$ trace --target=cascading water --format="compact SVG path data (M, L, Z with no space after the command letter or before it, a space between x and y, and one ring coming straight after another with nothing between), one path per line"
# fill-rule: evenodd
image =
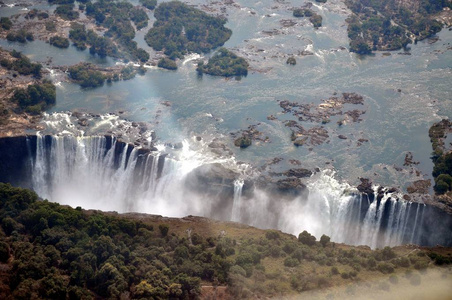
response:
M243 185L244 185L244 181L240 179L239 179L235 181L234 182L234 193L233 200L232 213L231 220L237 222L241 221L241 215L242 205L241 201Z
M218 217L213 210L212 197L201 195L187 188L186 183L187 176L195 169L209 161L191 149L186 140L178 154L178 160L169 158L160 151L142 151L113 137L100 136L78 137L72 135L58 136L49 136L37 135L36 152L31 162L33 187L41 197L57 202L86 208L127 212L133 211L179 217L191 214L209 217ZM385 193L381 199L377 199L377 186L373 201L357 195L356 191L348 184L338 182L333 172L325 170L311 178L308 183L309 195L301 195L292 200L275 196L263 189L255 188L251 196L243 196L244 180L238 179L234 180L230 200L230 205L225 208L230 210L218 218L240 222L263 228L277 228L290 233L297 234L303 230L307 230L319 238L323 233L329 235L334 241L352 244L365 244L374 248L389 245L417 242L419 238L418 227L422 226L424 206L399 200L394 202L390 193Z

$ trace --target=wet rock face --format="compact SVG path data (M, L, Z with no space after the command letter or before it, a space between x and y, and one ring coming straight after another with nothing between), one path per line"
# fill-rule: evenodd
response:
M288 177L304 178L309 177L312 175L312 171L302 168L298 168L296 169L290 169L282 174Z
M298 196L307 191L307 188L305 184L301 182L301 180L297 178L285 178L287 179L282 179L277 181L275 184L276 190L275 192L285 195L292 196Z
M8 182L14 185L18 185L24 187L30 187L30 155L33 154L28 152L35 148L31 144L36 142L36 137L17 136L13 137L0 138L0 182ZM30 147L27 147L27 138L29 139Z
M357 187L358 190L361 194L365 195L372 201L374 197L374 192L372 188L372 184L370 180L366 178L359 178L361 182Z
M205 205L210 207L210 216L213 218L223 220L228 220L230 216L226 212L232 211L232 208L234 196L234 182L240 175L218 163L201 165L186 176L185 186L192 192L205 199Z

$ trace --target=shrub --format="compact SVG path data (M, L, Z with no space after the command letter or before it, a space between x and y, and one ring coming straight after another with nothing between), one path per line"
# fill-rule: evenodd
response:
M417 270L426 269L428 267L428 263L425 261L418 261L414 264L414 268Z
M337 267L335 266L334 265L331 269L331 274L334 275L338 275L340 273Z
M299 234L298 239L300 243L310 246L314 245L316 240L315 236L312 235L305 230L301 233Z
M60 48L68 48L69 46L69 40L66 38L58 36L54 36L49 39L49 43L54 46Z
M435 185L434 188L434 189L437 194L443 194L447 192L450 188L449 184L442 180L438 180Z
M158 67L163 68L170 70L175 70L177 69L177 65L175 61L168 58L161 58L158 63Z
M382 256L382 260L390 260L396 257L396 253L394 252L392 248L388 247L385 247L381 252Z
M287 267L295 267L299 265L301 263L296 259L291 257L287 257L284 261L284 265Z
M8 33L6 37L8 41L15 42L25 43L28 41L33 41L34 39L33 34L30 32L28 32L24 29L22 29L16 32L12 32Z
M246 273L245 268L244 270L241 266L235 265L230 268L230 272L233 274L238 274L244 277L246 276Z
M162 237L166 237L168 233L169 229L169 225L165 224L160 224L159 226L159 230L161 234Z
M284 248L282 248L284 252L288 254L292 254L297 247L297 245L293 242L286 242L283 247Z
M269 250L270 257L271 256L275 258L278 258L280 255L281 251L280 247L276 246L278 245L273 245Z
M274 230L269 230L267 231L266 231L265 235L267 239L272 240L276 240L280 238L279 232Z
M395 260L394 261L395 264L400 267L404 267L406 268L410 266L410 260L406 257L401 257Z
M323 247L326 247L330 242L330 237L326 235L323 234L320 239L320 245L321 243Z
M379 263L377 267L377 269L381 272L385 274L393 273L394 272L394 268L391 264L387 263Z
M448 174L441 174L434 180L437 181L441 180L443 181L449 185L449 187L452 186L452 176Z
M151 10L152 10L156 7L157 3L157 0L140 0L140 3L145 7Z
M8 30L12 27L12 23L10 19L7 17L1 17L0 20L0 27L4 29L4 30Z

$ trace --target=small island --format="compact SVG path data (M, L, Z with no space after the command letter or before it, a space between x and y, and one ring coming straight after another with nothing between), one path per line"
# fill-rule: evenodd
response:
M369 54L373 51L380 51L397 50L405 47L410 43L425 39L435 34L441 30L442 24L434 18L445 8L452 8L452 3L445 1L405 1L401 2L396 0L382 1L345 0L347 7L354 13L347 19L348 27L348 36L350 39L350 51L360 54Z
M223 76L227 77L236 76L240 77L243 76L247 76L249 64L244 58L239 57L235 54L227 49L222 47L208 61L207 65L202 61L198 63L197 70L199 74L205 73L210 75L219 76Z
M157 21L145 36L146 43L156 51L163 51L170 59L183 58L186 53L206 53L222 45L230 38L232 31L225 27L226 19L219 17L210 16L204 12L178 1L171 1L159 5L156 9L154 14Z
M303 17L309 17L310 22L311 22L316 29L322 26L322 17L309 8L307 7L303 8L300 8L294 9L293 14L293 16L298 18Z
M296 61L295 57L291 56L287 59L286 64L292 65L296 65Z

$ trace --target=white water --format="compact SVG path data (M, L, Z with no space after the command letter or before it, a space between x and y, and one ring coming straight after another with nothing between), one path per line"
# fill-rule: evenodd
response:
M244 183L244 181L239 179L234 182L234 193L233 200L232 213L231 220L237 222L239 222L241 219L242 203L241 199L242 195L242 191Z
M333 172L325 170L312 177L308 183L309 196L303 194L292 200L273 196L265 190L255 189L252 197L246 197L241 194L245 182L241 179L236 179L231 192L230 203L221 203L214 196L198 194L186 187L187 175L196 168L210 161L205 156L191 149L189 142L185 141L176 159L166 157L160 152L140 154L138 149L118 142L113 138L111 147L107 148L108 140L103 136L97 137L51 136L51 143L45 141L45 137L38 135L36 146L36 155L32 162L32 185L40 196L59 203L91 209L124 212L139 212L178 217L189 215L197 215L241 222L262 228L277 228L296 235L305 229L319 238L323 234L329 235L333 241L351 244L366 244L373 248L413 241L417 236L416 225L421 223L423 214L417 206L413 228L408 225L411 205L401 201L390 201L391 193L385 194L381 201L373 201L365 213L361 213L361 209L364 204L348 184L337 181ZM382 228L387 201L390 202L386 228ZM218 212L218 207L228 211Z

